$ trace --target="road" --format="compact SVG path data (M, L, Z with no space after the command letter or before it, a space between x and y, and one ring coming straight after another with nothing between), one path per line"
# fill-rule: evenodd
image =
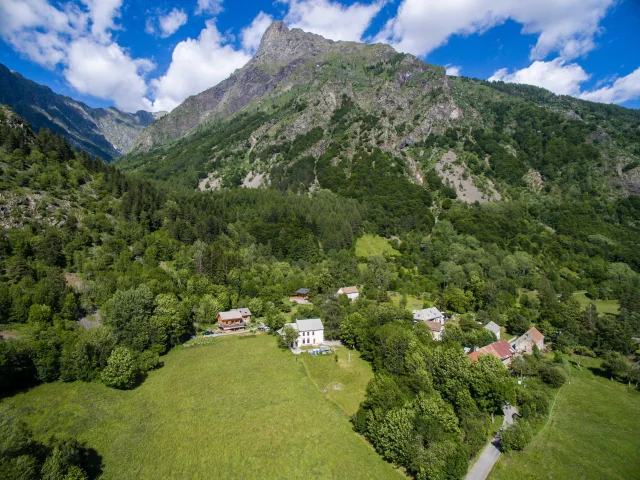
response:
M500 457L501 452L499 448L499 440L495 437L487 446L484 450L481 455L468 473L465 480L485 480ZM516 408L512 406L504 408L504 419L502 428L504 429L513 422L513 414L517 412Z

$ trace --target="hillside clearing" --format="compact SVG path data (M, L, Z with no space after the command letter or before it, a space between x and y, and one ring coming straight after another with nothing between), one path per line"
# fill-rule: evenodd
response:
M368 258L374 256L401 256L400 252L394 250L386 239L380 236L368 234L358 238L355 247L356 257L361 258Z
M337 406L326 400L306 374L304 366L289 353L277 350L273 336L260 335L253 337L219 339L211 344L175 349L164 358L165 367L151 373L142 385L131 391L116 391L96 383L48 383L3 400L0 406L2 412L22 417L41 439L52 434L72 435L102 454L105 479L136 478L140 479L177 478L203 479L210 478L400 478L392 466L384 462L365 441L354 433L344 414Z
M605 314L610 314L617 315L620 309L618 300L593 300L587 297L586 292L583 291L574 293L574 298L579 302L582 309L586 308L590 302L591 303L595 304L598 313Z
M604 479L614 479L627 480L640 478L640 457L638 453L638 432L640 428L640 392L628 390L626 386L594 374L591 369L600 364L597 360L582 359L583 371L571 366L571 382L566 384L559 393L549 423L524 451L503 455L490 476L490 480L565 479L599 480Z

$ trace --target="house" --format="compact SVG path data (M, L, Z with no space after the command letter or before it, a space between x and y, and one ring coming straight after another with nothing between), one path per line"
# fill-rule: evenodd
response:
M512 348L506 340L500 340L484 347L475 350L467 355L472 361L477 361L480 355L492 355L500 359L505 366L508 366L517 352Z
M445 318L443 313L439 311L436 307L433 307L420 310L412 310L414 322L420 322L418 321L429 322L437 322L444 326Z
M218 313L217 320L218 328L224 331L229 331L245 329L252 317L251 311L247 308L238 308L240 309L235 309Z
M530 354L533 352L534 346L537 346L540 351L544 348L544 335L540 332L534 327L533 327L516 339L512 346L515 351L519 353Z
M424 321L424 324L428 326L431 332L434 339L438 341L441 341L442 337L442 333L444 329L444 324L436 321Z
M316 318L314 319L298 319L293 323L285 324L285 327L289 326L298 332L298 337L295 342L291 345L291 348L298 348L304 346L321 345L324 341L324 328L321 319ZM284 327L278 332L283 336Z
M497 340L500 340L500 333L501 329L499 325L492 321L491 321L485 325L484 328L485 329L491 332L496 336Z
M306 288L300 288L295 292L295 296L307 300L309 295L310 289Z
M360 295L360 291L359 293L357 286L350 286L348 287L343 287L338 290L337 295L345 295L352 301L356 300Z

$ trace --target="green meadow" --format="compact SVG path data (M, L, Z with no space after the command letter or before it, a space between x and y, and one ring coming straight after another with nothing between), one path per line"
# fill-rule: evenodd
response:
M378 235L367 234L357 239L355 249L356 257L361 258L368 258L372 256L378 256L382 257L386 255L391 256L401 256L400 252L392 248L388 240Z
M640 392L593 373L599 364L598 360L582 359L582 372L575 365L571 366L571 380L559 390L554 408L548 422L523 452L513 452L502 456L490 476L489 480L517 480L562 479L600 480L607 479L631 480L640 478L640 446L638 433L640 429Z
M594 303L599 314L609 314L618 315L620 308L618 300L592 300L586 296L586 292L583 291L574 293L574 297L580 304L581 308L586 308L589 303Z
M1 401L0 412L25 419L37 437L44 438L53 434L74 436L96 450L102 457L104 479L196 479L225 478L241 479L302 478L402 478L391 465L383 461L366 441L353 432L346 413L353 412L362 397L371 371L367 364L353 354L351 366L335 365L334 357L297 359L289 352L279 350L273 337L262 334L253 336L217 339L205 345L176 348L164 357L165 366L151 373L141 386L129 391L112 390L98 383L48 383ZM317 383L336 381L351 386L328 399L307 375L307 367Z

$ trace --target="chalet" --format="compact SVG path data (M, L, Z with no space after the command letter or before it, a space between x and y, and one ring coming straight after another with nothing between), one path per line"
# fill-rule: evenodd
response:
M544 335L540 332L534 327L533 327L516 339L511 345L514 350L519 353L529 354L533 353L534 346L537 346L540 351L544 348Z
M350 286L348 287L343 287L338 290L337 295L346 295L351 301L355 301L360 295L360 293L357 287L355 286Z
M433 307L420 310L412 310L414 322L420 322L418 321L429 322L436 322L444 325L445 321L445 317L443 313L439 311L436 307Z
M302 346L306 346L319 345L324 343L324 328L321 319L317 318L313 319L301 319L303 320L296 319L296 322L285 324L285 327L289 326L298 332L298 337L295 342L290 346L293 348L298 348ZM284 328L279 331L282 336Z
M477 361L480 355L492 355L501 360L504 365L508 366L517 352L512 348L506 340L500 340L484 347L475 350L467 355L472 361Z
M484 328L485 329L491 332L496 336L497 340L500 340L500 333L501 329L499 325L492 321L491 321L485 325Z
M240 308L232 310L218 313L217 320L218 328L224 331L229 331L245 329L252 317L251 311L247 308Z

